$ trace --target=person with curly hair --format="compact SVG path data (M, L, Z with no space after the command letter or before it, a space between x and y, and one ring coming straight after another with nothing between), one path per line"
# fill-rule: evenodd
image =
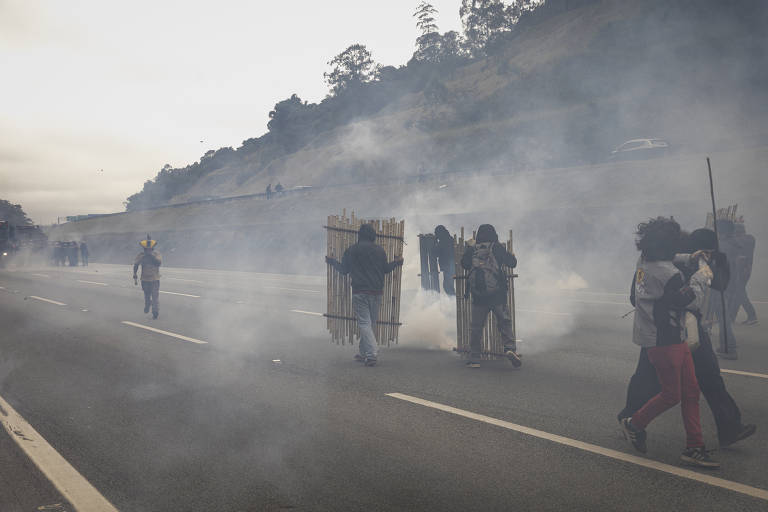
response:
M686 435L686 447L680 457L682 463L704 468L718 468L719 464L705 448L700 421L699 398L700 392L691 353L683 333L683 315L686 307L697 298L694 292L685 282L683 275L673 262L681 236L681 228L673 218L658 217L638 225L636 244L641 253L632 282L630 300L635 308L633 332L633 342L646 350L648 359L656 370L661 390L630 417L622 419L621 424L625 436L639 452L646 453L646 427L659 415L680 403Z

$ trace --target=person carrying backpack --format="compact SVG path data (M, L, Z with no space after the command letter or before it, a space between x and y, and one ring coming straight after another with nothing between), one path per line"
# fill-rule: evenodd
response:
M483 329L488 315L491 311L495 315L504 344L506 356L515 367L520 367L522 363L517 353L515 335L512 329L511 317L507 303L508 287L507 279L501 267L506 266L511 269L516 267L517 260L514 254L509 253L503 245L499 243L495 228L489 224L483 224L478 229L474 244L469 245L462 256L461 266L468 271L468 288L472 296L470 338L470 359L467 363L467 367L476 368L480 366L478 361L481 355Z

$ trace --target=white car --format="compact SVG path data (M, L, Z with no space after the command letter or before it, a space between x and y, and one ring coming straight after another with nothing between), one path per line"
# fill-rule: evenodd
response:
M636 139L630 140L622 144L612 151L609 157L612 160L627 160L653 158L659 156L663 156L670 150L670 145L667 141L657 138L649 138L647 139Z

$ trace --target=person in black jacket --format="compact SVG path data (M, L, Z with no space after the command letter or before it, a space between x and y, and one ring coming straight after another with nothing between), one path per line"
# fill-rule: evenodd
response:
M742 423L740 409L726 389L712 344L708 329L702 325L702 312L695 309L699 342L699 346L692 353L697 381L715 419L720 446L727 446L751 436L757 430L755 425ZM676 265L682 272L686 283L690 283L691 278L698 268L698 258L704 257L713 274L710 286L712 295L727 287L729 279L729 265L725 254L716 252L716 243L714 231L707 229L697 229L684 239L682 250L686 253L685 258L676 258ZM656 372L649 359L646 349L642 347L636 370L629 383L625 408L618 414L619 421L632 416L653 396L661 390Z
M455 296L454 277L455 272L454 251L455 251L454 240L445 226L439 224L434 231L436 241L435 250L440 270L443 274L443 291L450 296Z
M482 335L487 316L491 311L495 315L504 344L505 354L516 368L522 364L517 352L515 335L512 328L511 317L507 303L508 287L506 276L502 273L502 265L514 269L518 261L514 254L509 253L503 245L499 243L495 228L489 224L483 224L478 229L475 242L466 249L461 260L462 267L470 272L468 277L472 300L470 335L470 359L467 363L467 367L476 368L480 366L478 361L482 350Z
M326 262L343 275L351 274L352 288L352 300L360 333L359 354L354 357L360 361L364 362L366 366L374 366L377 362L377 346L372 324L377 321L384 283L384 276L404 263L401 257L389 263L384 249L375 243L376 233L373 227L369 224L362 224L358 232L358 242L347 249L340 262L333 258L326 256Z

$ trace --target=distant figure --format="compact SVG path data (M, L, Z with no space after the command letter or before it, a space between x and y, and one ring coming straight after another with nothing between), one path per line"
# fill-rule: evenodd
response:
M738 359L738 347L733 329L733 325L741 300L740 294L745 291L745 284L743 280L742 262L739 257L741 253L735 234L735 224L730 220L718 219L716 224L719 238L719 247L721 252L725 254L728 262L730 279L725 290L725 298L726 312L725 321L716 322L720 328L719 347L716 351L719 357L726 359ZM721 293L712 293L710 297L710 310L718 319L722 317ZM724 323L725 329L721 329Z
M746 288L750 278L753 264L756 241L754 236L747 233L743 222L735 224L735 238L739 253L737 266L741 274L739 281L744 287L737 291L735 301L733 305L733 318L734 322L740 308L743 307L747 317L743 324L748 325L753 325L758 323L755 309L750 300L747 293Z
M377 347L373 326L378 319L385 274L391 272L398 266L403 265L403 259L399 258L389 263L383 248L375 243L376 233L372 225L368 224L362 224L359 229L357 243L351 246L345 251L341 263L333 258L326 256L326 262L343 275L351 274L352 296L352 301L360 333L359 352L354 358L368 366L375 366L377 362Z
M55 243L53 251L53 261L55 266L63 266L65 258L63 243L59 241Z
M69 260L69 265L75 267L73 266L78 266L79 250L77 242L68 242L68 248L67 253Z
M133 276L135 284L138 284L137 277L137 271L140 264L142 269L141 276L141 283L144 294L145 302L144 313L148 313L151 305L153 318L157 320L159 313L159 297L160 275L159 270L162 260L162 256L157 252L153 250L158 241L152 240L148 234L147 239L140 242L143 251L137 255L133 268Z
M445 226L439 224L435 229L434 233L437 241L435 249L439 265L439 269L443 274L443 290L447 295L455 296L454 276L455 274L455 251L454 240Z
M515 268L517 261L515 255L508 252L498 240L498 236L493 225L483 224L478 229L475 242L467 247L461 259L462 268L471 271L467 277L471 296L470 358L466 367L475 368L480 367L479 360L481 356L483 331L488 314L492 312L496 318L504 344L505 355L515 367L520 367L522 363L516 352L516 343L515 334L512 329L511 316L507 301L508 283L502 267Z
M280 182L279 181L275 188L275 192L278 194L281 194L284 190L284 188Z
M270 199L272 193L271 184L270 182L266 188L265 192L267 200L268 199Z
M88 266L88 262L89 252L86 242L81 242L80 247L82 266Z

